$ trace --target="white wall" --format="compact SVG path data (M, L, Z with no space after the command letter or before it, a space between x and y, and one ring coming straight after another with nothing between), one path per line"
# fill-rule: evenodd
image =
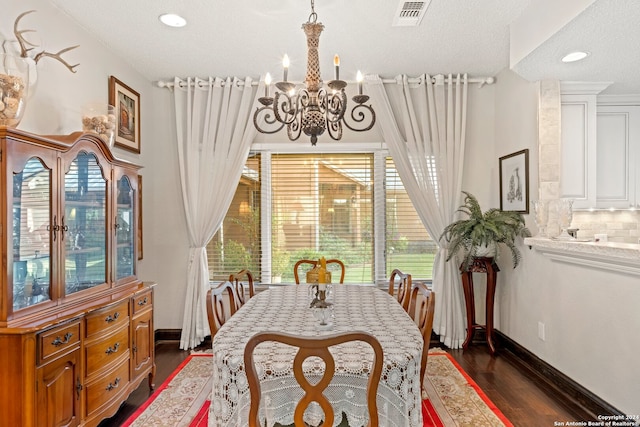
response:
M640 326L640 317L637 313L640 306L640 288L637 277L552 261L534 250L521 246L523 255L522 265L512 270L506 261L500 263L502 269L498 277L496 296L496 327L509 337L610 404L627 414L640 414L640 366L637 362L637 356L640 352L640 342L636 339ZM530 196L536 198L537 191L537 103L538 85L523 80L510 71L503 71L497 78L496 97L496 143L499 156L524 148L530 149ZM544 323L546 336L544 341L538 338L538 322ZM535 232L532 218L527 217L528 226Z

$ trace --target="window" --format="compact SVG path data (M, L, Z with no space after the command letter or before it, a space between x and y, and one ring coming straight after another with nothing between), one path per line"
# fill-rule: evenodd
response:
M266 283L293 283L293 266L298 259L338 258L347 265L345 283L384 283L395 267L412 274L415 279L431 279L433 261L436 245L424 228L402 184L391 158L381 152L351 153L276 154L267 152L250 155L223 225L207 247L211 281L225 280L232 273L248 267L257 279Z
M412 278L423 279L431 279L433 263L437 246L426 230L411 201L398 174L392 159L389 156L386 160L385 187L386 209L386 228L385 239L386 257L386 277L390 276L391 271L396 268L408 273L412 274Z

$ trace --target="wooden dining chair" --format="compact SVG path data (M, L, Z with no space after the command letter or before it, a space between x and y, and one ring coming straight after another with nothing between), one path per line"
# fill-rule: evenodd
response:
M412 291L412 279L410 274L406 274L398 269L394 269L391 274L388 286L388 293L392 296L394 296L404 309L406 311L408 311L411 289Z
M309 268L303 269L305 272L317 266L319 260L313 260L303 259L296 262L294 266L294 278L296 284L300 284L299 266L305 266L309 265ZM335 269L332 269L331 266L338 266L340 270L340 279L339 283L343 285L346 271L345 266L343 262L337 259L327 259L326 262L327 269L333 273L335 272Z
M221 326L236 312L236 293L233 285L230 281L226 281L213 288L209 289L206 296L207 316L212 339Z
M377 427L379 423L376 398L383 367L383 352L381 344L373 335L365 332L352 332L316 337L305 337L276 332L264 331L253 335L247 343L244 352L244 366L249 385L250 397L249 427L260 427L258 415L261 396L260 382L253 358L254 349L258 344L269 341L282 343L299 348L293 362L293 372L296 379L305 393L303 397L297 402L294 413L294 426L299 427L307 426L303 420L304 412L312 402L316 402L321 408L325 415L323 427L333 427L334 417L334 411L330 403L323 393L332 380L335 369L335 361L329 350L331 346L353 341L359 341L368 343L374 351L374 358L367 384L367 405L369 416L368 427ZM307 358L313 356L321 358L325 364L325 371L323 377L315 384L310 383L303 373L303 363Z
M236 300L236 310L242 307L248 300L254 296L255 292L254 293L253 275L249 270L245 269L229 276L229 281L234 285Z
M409 315L413 318L419 329L423 337L423 349L422 353L420 374L421 384L426 373L427 360L429 347L433 325L433 321L435 306L435 293L429 290L424 283L415 283L412 287L410 297L410 303L408 311Z

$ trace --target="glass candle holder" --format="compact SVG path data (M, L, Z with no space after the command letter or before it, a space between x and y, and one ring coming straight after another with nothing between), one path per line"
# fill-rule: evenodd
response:
M559 240L575 240L575 237L571 236L568 232L568 228L570 227L572 219L572 205L574 201L573 199L559 199L557 202L558 223L561 229L561 234L556 238Z
M531 201L534 213L534 218L538 231L537 237L541 237L544 238L548 237L547 230L547 226L549 218L549 201L545 200Z
M0 54L0 125L12 127L17 127L23 116L26 106L29 84L28 85L29 69L27 62L22 57L5 54Z

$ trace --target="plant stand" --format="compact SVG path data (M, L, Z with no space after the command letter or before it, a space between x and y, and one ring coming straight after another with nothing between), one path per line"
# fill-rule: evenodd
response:
M493 326L494 306L494 302L497 274L499 268L492 257L476 257L467 271L462 264L460 268L464 292L467 318L467 333L466 338L463 344L463 349L466 350L473 339L474 334L477 329L486 329L486 338L490 353L492 356L496 354L496 348L494 342L494 330ZM487 275L486 306L486 325L478 325L475 320L475 303L474 296L473 273L484 273Z

